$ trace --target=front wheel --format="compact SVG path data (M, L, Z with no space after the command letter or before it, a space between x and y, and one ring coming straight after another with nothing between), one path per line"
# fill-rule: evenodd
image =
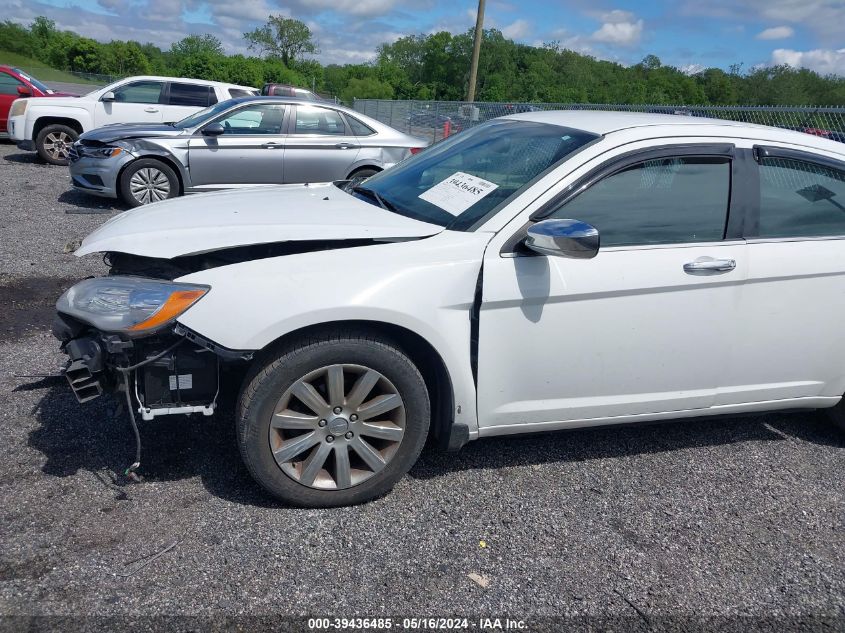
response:
M69 161L69 151L72 145L77 139L79 135L75 130L65 125L56 124L46 126L40 131L36 137L35 143L36 149L40 157L47 162L56 165L67 165Z
M139 159L129 164L120 176L120 195L129 207L135 207L179 196L180 190L178 177L172 168L163 162L155 159Z
M238 421L238 441L243 460L257 482L275 497L290 504L308 507L330 507L363 503L388 492L416 462L426 440L430 418L430 403L424 379L412 361L394 343L363 335L350 334L319 339L288 348L267 362L248 378L240 397Z

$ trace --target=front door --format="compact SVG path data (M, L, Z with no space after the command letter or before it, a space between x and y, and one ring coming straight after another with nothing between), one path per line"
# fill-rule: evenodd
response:
M346 125L340 113L332 109L314 105L296 105L295 116L291 116L286 152L285 183L326 182L347 178L360 149L358 139Z
M282 131L286 108L283 104L260 103L242 107L224 115L213 122L223 125L224 133L218 136L206 136L198 132L189 140L189 170L192 187L208 189L264 184L282 184L284 175L285 140Z
M616 164L583 191L549 206L545 218L578 219L598 228L602 246L594 259L571 259L489 247L484 262L482 303L479 319L478 386L479 426L516 433L528 424L563 426L568 422L593 420L597 423L637 416L711 407L720 384L720 374L730 366L737 302L746 274L745 243L731 237L727 224L731 189L732 148L704 146L636 154Z
M153 80L140 80L124 84L114 89L114 100L103 101L99 100L95 108L94 123L94 128L115 123L159 123L163 121L163 96L164 82Z
M21 96L18 92L18 88L22 86L29 89L25 84L6 72L0 71L0 133L7 133L8 115L13 101Z

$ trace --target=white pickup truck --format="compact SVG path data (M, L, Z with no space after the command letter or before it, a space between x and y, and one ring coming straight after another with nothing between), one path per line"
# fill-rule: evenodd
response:
M58 165L67 165L69 147L83 132L114 123L157 123L177 121L218 102L233 98L259 94L257 88L204 80L148 76L137 76L123 79L81 97L42 99L19 99L14 102L9 115L9 135L21 149L36 150L45 161Z

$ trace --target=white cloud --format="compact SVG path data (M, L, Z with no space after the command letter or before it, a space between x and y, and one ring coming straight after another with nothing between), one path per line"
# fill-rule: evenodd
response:
M683 66L678 69L683 73L690 76L703 72L707 67L701 64L693 63Z
M792 37L794 34L794 28L787 26L779 26L766 29L759 33L755 38L759 40L771 40L786 39Z
M531 31L531 25L527 20L519 19L501 29L502 34L507 38L512 39L522 39L528 36Z
M633 13L617 9L600 15L603 25L591 35L593 41L627 47L637 45L641 39L644 27L644 21L636 18Z
M772 65L787 65L798 68L806 68L817 72L822 75L833 74L845 76L845 48L836 50L826 49L818 49L807 51L799 51L788 49L777 49L772 52L771 61Z
M679 10L683 15L696 16L704 16L738 22L752 22L762 20L778 24L799 25L806 27L817 35L822 46L841 45L842 39L842 26L845 22L845 2L838 0L683 0Z

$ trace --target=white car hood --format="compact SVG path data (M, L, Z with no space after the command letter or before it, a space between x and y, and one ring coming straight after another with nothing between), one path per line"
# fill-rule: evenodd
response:
M116 216L85 238L75 255L80 256L96 252L120 252L156 258L166 258L203 253L238 246L291 241L369 239L385 240L427 237L443 231L443 227L415 220L383 209L345 193L330 183L311 185L285 185L188 196L140 207Z

